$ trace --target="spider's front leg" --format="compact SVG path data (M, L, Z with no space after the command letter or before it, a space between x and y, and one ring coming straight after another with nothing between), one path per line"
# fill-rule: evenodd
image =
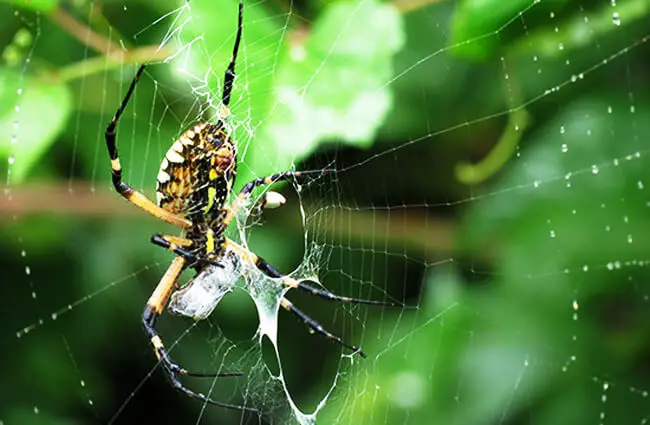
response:
M259 178L250 181L243 186L228 209L222 225L227 226L232 220L242 207L246 205L251 194L255 188L266 185L269 185L277 182L290 180L290 179L312 174L326 174L328 170L310 170L306 171L289 171L273 174L267 177ZM277 192L269 191L265 196L259 208L276 208L283 205L286 201L284 197Z
M186 266L186 260L182 257L176 257L155 289L148 301L142 316L143 327L149 337L155 353L173 387L191 397L213 405L236 410L259 413L257 409L220 402L211 399L202 394L193 391L185 387L179 380L177 375L200 377L218 377L241 376L242 372L220 373L203 373L191 372L181 367L171 359L163 343L162 339L155 328L157 319L165 308L172 292L175 288L179 277Z
M188 220L178 216L160 207L122 180L122 170L116 143L116 138L117 124L133 93L136 85L145 67L143 64L138 70L128 90L126 95L106 129L105 134L106 143L111 163L112 181L116 191L130 202L158 218L174 225L184 228L189 228L192 223Z

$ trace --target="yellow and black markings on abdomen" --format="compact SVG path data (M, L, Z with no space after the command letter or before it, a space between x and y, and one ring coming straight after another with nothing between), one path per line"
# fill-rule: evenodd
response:
M175 214L189 217L193 222L210 220L221 211L234 181L236 170L236 150L225 130L223 122L219 120L216 124L206 123L197 124L179 137L168 150L161 164L157 179L157 201L161 207Z

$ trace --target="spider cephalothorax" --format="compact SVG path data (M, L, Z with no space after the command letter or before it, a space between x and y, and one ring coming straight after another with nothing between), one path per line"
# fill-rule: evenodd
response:
M284 275L250 250L225 237L225 231L239 210L247 205L255 188L310 174L325 174L323 170L298 172L286 171L255 179L245 184L232 201L228 202L236 175L236 149L223 119L219 118L216 123L203 122L195 125L180 136L165 154L158 174L156 191L157 203L153 202L122 180L122 171L116 144L116 132L119 119L126 107L144 69L144 64L138 70L122 102L106 130L105 137L111 162L112 180L116 191L132 203L156 217L182 229L181 236L154 234L151 239L153 243L169 250L176 256L150 297L142 315L142 323L162 367L175 389L204 402L233 409L257 412L257 409L215 401L184 386L177 376L215 377L236 376L242 373L199 373L187 371L172 360L156 328L157 319L169 303L172 311L201 320L209 315L223 296L230 291L236 280L241 276L240 263L253 267L289 288L296 288L333 301L361 303L377 305L398 305L393 303L343 297ZM314 332L322 334L365 358L365 354L358 347L346 343L339 337L324 329L321 325L294 306L286 297L281 296L280 306L296 315ZM225 74L221 108L226 117L235 76L235 64L242 33L242 3L239 3L238 26L232 58ZM274 207L284 204L284 197L268 190L261 206ZM195 277L179 288L178 281L183 270L190 267L198 272Z

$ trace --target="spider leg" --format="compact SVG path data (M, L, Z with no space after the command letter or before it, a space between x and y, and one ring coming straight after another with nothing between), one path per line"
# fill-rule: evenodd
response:
M157 319L164 309L180 275L185 267L185 259L181 257L176 257L155 289L148 301L142 316L143 327L149 337L155 353L173 387L179 391L191 397L206 403L230 409L259 413L257 409L215 401L202 394L194 392L183 385L178 378L179 375L198 377L218 377L241 376L242 372L218 373L203 373L191 372L181 367L171 359L155 327Z
M222 97L222 104L227 108L230 102L232 88L234 83L235 75L235 66L243 29L243 2L240 0L238 15L238 26L232 57L224 77L224 87Z
M341 302L394 307L404 307L400 303L371 300L340 296L326 290L304 283L281 273L262 258L256 255L255 265L258 269L268 276L276 278L281 278L284 285L291 288L296 288L325 299Z
M107 128L105 133L105 137L108 151L111 162L112 177L112 181L116 191L132 203L158 218L174 225L184 228L189 228L192 223L188 220L173 214L157 205L143 194L134 189L122 180L122 171L116 144L116 127L120 118L128 103L138 81L146 65L142 65L138 70L128 90L126 95Z
M339 337L326 330L316 321L297 308L287 299L282 297L279 304L286 310L291 312L301 319L313 332L319 333L354 352L354 354L359 354L362 358L366 358L367 356L360 348L346 343Z
M269 176L255 179L250 181L244 185L228 209L223 221L224 226L228 225L243 206L246 205L248 198L255 188L266 185L269 185L278 182L311 174L326 174L328 170L308 170L306 171L287 171L273 174Z
M405 307L400 303L379 301L373 300L354 298L336 295L328 291L302 282L292 278L280 272L268 263L261 257L227 238L228 245L238 252L240 257L244 258L269 277L282 279L282 283L287 287L300 289L313 295L330 300L340 302L373 305L395 307Z
M201 257L186 248L192 246L193 242L189 239L181 237L157 234L151 236L151 242L155 245L162 247L185 259L187 267L193 267L197 265L208 264L223 267L223 265L218 262Z
M226 239L227 246L234 250L243 259L256 267L269 277L281 279L283 284L292 288L298 288L323 298L340 302L390 306L401 306L401 304L395 303L361 299L339 296L327 291L303 283L281 273L261 258L254 253L229 239ZM358 347L349 344L345 342L339 337L326 330L316 321L297 308L287 299L283 297L281 300L281 306L286 310L291 312L297 316L315 332L321 334L365 358L366 354Z

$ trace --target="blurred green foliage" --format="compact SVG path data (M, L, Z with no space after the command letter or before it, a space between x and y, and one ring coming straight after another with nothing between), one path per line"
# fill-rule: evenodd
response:
M246 235L253 249L286 272L303 263L305 236L325 249L316 261L320 280L332 291L347 295L401 300L417 309L345 308L291 292L294 303L347 340L362 345L370 359L350 363L338 347L311 335L292 317L280 313L280 353L287 386L304 412L313 410L338 378L317 423L409 424L570 423L644 423L648 415L648 247L648 173L648 1L425 1L419 2L339 1L323 2L246 2L243 42L231 110L240 152L239 187L252 177L290 168L334 167L342 171L305 185L299 197L291 187L282 188L290 203L269 213ZM118 143L127 180L152 197L160 158L177 135L199 120L214 117L221 95L220 84L233 47L237 9L235 0L176 2L12 1L0 1L0 155L8 186L2 204L4 295L0 310L4 382L0 389L0 424L180 422L241 423L238 413L207 408L174 392L154 366L155 359L139 327L139 313L171 257L148 242L150 234L174 231L129 206L112 192L103 132L140 62L151 62L119 126ZM282 391L257 361L274 362L265 345L260 353L254 336L259 321L246 293L236 292L225 298L211 319L197 325L164 314L160 328L176 359L188 368L244 370L242 379L186 383L219 399L240 402L242 393L264 411L267 423L288 422Z

